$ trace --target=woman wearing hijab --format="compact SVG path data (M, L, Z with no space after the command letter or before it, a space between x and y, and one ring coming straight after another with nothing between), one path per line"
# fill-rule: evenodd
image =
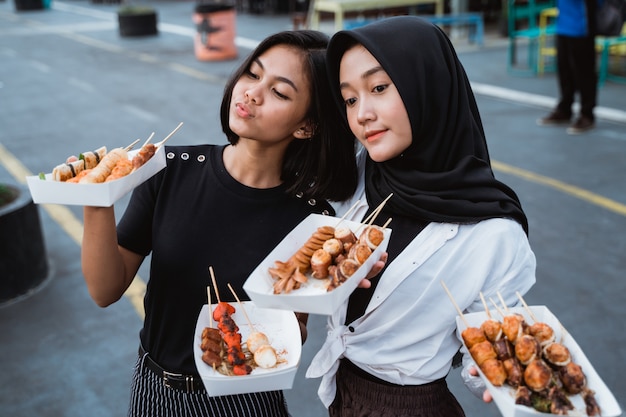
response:
M465 415L462 408L448 389L445 379L462 342L455 336L457 312L441 283L448 288L459 308L468 312L485 311L479 294L499 300L498 293L509 306L519 302L516 293L525 294L535 282L535 258L527 240L528 222L514 191L494 178L480 115L467 76L447 36L437 27L417 17L402 16L382 20L351 31L341 31L334 35L327 51L327 63L332 86L352 131L362 146L358 156L361 177L358 192L337 211L340 216L345 207L355 207L350 212L351 219L362 220L391 195L375 223L382 224L392 219L389 226L392 230L385 269L369 288L358 288L344 305L328 318L328 338L306 372L309 378L323 377L318 393L332 417L382 416L404 416L453 417ZM465 361L468 387L479 378L467 375L473 362Z

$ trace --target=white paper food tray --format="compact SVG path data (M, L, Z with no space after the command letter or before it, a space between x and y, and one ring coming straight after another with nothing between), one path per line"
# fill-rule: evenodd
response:
M309 276L309 280L298 289L285 294L273 294L274 279L270 276L268 269L274 266L275 261L287 261L312 235L320 226L329 226L336 227L341 220L341 226L347 226L358 235L363 228L360 223L323 215L311 214L292 230L274 250L260 263L247 280L243 287L250 298L259 306L313 314L330 315L346 300L379 259L382 253L386 250L391 233L391 229L385 229L383 242L374 250L367 260L349 279L333 290L327 292L328 279L318 280Z
M556 341L561 343L569 349L573 362L580 365L587 379L587 386L595 392L595 398L600 408L602 417L615 417L621 415L621 409L613 395L599 376L574 339L562 326L556 317L544 306L528 306L533 316L523 307L508 309L512 313L521 313L529 324L534 324L533 315L538 322L543 322L551 326L555 333ZM514 388L506 384L501 387L494 387L479 369L480 376L481 376L501 413L505 417L537 417L554 414L538 412L531 407L515 404L514 400L515 392ZM576 409L567 412L571 416L586 416L585 406L581 395L567 395ZM486 312L464 314L465 319L471 327L478 327L488 319ZM457 336L462 340L461 333L467 326L461 317L457 317ZM493 318L498 320L498 316Z
M211 324L208 305L204 305L199 315L195 330L193 351L196 367L209 396L216 396L277 390L291 389L300 362L302 350L300 328L295 315L291 312L257 307L253 302L241 302L256 331L265 333L278 355L280 362L273 368L267 369L256 367L249 375L235 376L227 376L218 372L202 361L201 338L203 329ZM236 310L232 317L238 326L244 344L251 331L244 313L238 303L230 303ZM213 319L213 327L217 327L217 323ZM213 304L211 311L215 308Z
M105 183L91 184L68 183L52 180L52 173L46 174L46 180L42 180L37 176L27 176L26 179L34 204L57 204L108 207L139 185L167 166L164 151L164 146L160 146L152 158L136 171L122 178ZM129 151L129 159L133 158L138 151Z

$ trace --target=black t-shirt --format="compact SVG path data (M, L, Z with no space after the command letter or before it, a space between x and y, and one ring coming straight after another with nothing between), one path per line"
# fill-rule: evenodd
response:
M229 175L224 166L222 157L224 146L202 145L203 146L166 147L167 167L134 191L127 209L118 225L118 241L120 245L143 256L152 253L150 276L144 301L146 315L140 338L144 348L156 362L169 371L190 374L197 373L193 357L193 338L196 322L202 305L207 303L206 287L212 285L208 267L213 267L222 301L236 301L227 285L231 285L241 300L249 300L242 287L251 272L296 225L311 213L334 213L332 207L326 202L307 201L287 195L283 186L267 189L254 189L241 184Z

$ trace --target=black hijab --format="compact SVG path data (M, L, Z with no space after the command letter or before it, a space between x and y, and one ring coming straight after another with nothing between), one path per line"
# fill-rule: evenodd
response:
M399 157L377 164L368 157L366 168L366 193L371 207L377 207L391 192L394 196L385 204L385 212L426 221L461 223L473 223L487 218L505 217L517 220L528 234L528 223L517 196L512 189L495 179L491 166L481 118L466 74L449 39L440 28L423 19L413 16L400 16L381 20L350 31L341 31L332 36L327 53L329 73L334 94L341 100L339 89L339 66L344 52L356 43L362 44L377 60L392 79L405 105L412 129L413 142Z

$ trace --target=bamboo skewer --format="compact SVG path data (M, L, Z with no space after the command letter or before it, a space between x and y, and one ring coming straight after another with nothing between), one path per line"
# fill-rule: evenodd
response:
M252 331L255 331L255 328L250 319L242 303L235 292L230 283L227 284L227 285L238 303L248 323L248 324Z
M497 295L499 299L502 304L504 310L507 314L509 313L509 309L500 292L498 290Z
M209 317L209 327L213 328L213 319L212 314L211 299L210 286L208 286L206 287L207 293L208 307Z
M443 280L440 280L441 284L449 297L452 303L456 309L459 315L465 324L467 328L471 327L465 318L462 312L459 307L456 303L451 293L445 284Z
M371 225L378 215L382 210L387 202L393 195L393 193L392 193L382 201L363 222L364 223L368 223L366 224Z
M209 265L209 270L211 277L214 289L219 304L221 301L218 289L216 282L215 276L213 270L214 269L210 266Z
M483 294L482 291L479 294L484 307L488 318L492 320L492 316L485 299Z
M494 306L501 316L504 317L507 315L505 311L504 311L496 304L492 298L489 298L489 300Z
M360 200L357 200L350 208L341 218L337 223L335 227L337 227L349 214L350 213L353 211L360 202Z
M142 146L142 148L145 146L151 141L155 134L155 132L152 132L150 136L148 138L144 143Z
M183 123L184 122L180 122L178 126L167 136L160 142L156 144L157 148L160 147L169 139L182 127Z
M133 149L133 148L140 140L141 139L137 139L130 144L124 148L125 151L129 151Z
M531 318L534 322L539 322L532 312L527 304L518 291L516 291L516 294Z

